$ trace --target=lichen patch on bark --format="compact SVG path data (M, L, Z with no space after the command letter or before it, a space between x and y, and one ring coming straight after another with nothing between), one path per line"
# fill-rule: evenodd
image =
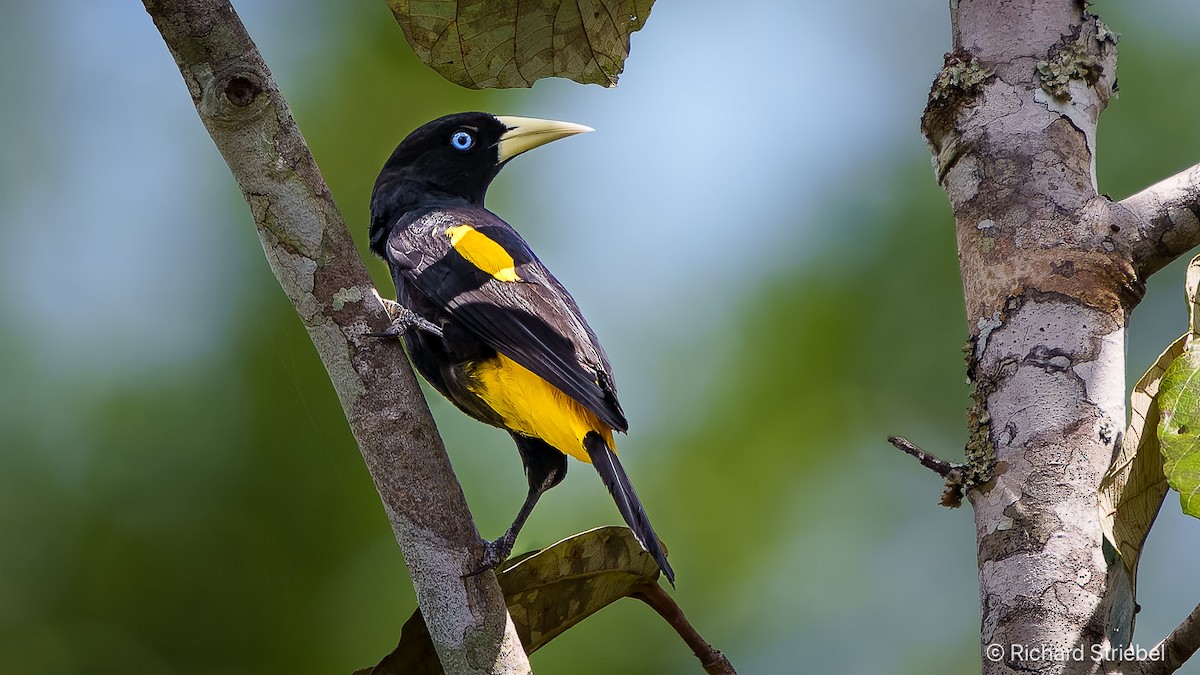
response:
M1079 80L1090 87L1098 81L1103 72L1099 52L1104 41L1097 38L1099 27L1091 34L1084 33L1082 25L1075 25L1071 36L1065 36L1060 43L1052 46L1046 58L1035 64L1041 88L1056 98L1065 99L1070 97L1068 83L1072 80Z

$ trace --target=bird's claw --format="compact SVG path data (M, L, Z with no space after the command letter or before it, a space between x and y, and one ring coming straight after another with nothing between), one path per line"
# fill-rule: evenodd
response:
M441 328L407 308L397 302L380 297L380 301L393 319L390 325L383 332L371 334L371 337L384 338L391 338L396 337L410 330L416 329L423 330L439 337L444 336Z
M493 542L485 542L485 551L477 569L468 573L463 575L463 579L476 576L486 571L496 569L509 557L514 542L503 537Z

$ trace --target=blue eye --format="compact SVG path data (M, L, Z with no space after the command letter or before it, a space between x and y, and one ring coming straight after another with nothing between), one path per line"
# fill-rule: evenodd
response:
M452 135L451 140L451 145L456 149L462 151L469 150L474 144L474 138L468 131L459 130Z

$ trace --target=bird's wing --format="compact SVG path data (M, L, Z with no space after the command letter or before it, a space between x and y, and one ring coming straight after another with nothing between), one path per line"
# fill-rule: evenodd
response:
M441 308L457 323L489 346L549 382L597 415L601 420L618 431L627 431L627 422L617 400L611 369L603 350L571 296L541 262L515 230L497 216L480 207L463 207L437 209L400 222L393 228L386 247L387 258L404 282Z

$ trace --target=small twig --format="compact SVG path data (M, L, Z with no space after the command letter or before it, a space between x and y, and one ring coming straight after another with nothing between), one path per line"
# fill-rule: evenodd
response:
M914 457L924 466L944 478L957 468L961 470L961 466L943 460L923 450L905 438L896 436L889 436L888 441L896 448Z
M690 623L682 610L670 595L658 583L648 582L640 586L632 595L650 606L672 626L700 661L707 675L737 675L732 665L723 653L704 640Z
M966 465L948 462L937 457L923 450L905 438L897 436L889 436L888 440L893 446L918 460L922 465L936 473L945 480L945 488L940 501L941 505L953 508L960 506L966 489Z
M1137 661L1135 669L1128 672L1138 675L1168 675L1178 670L1200 647L1200 604L1169 635L1152 650L1147 658Z

